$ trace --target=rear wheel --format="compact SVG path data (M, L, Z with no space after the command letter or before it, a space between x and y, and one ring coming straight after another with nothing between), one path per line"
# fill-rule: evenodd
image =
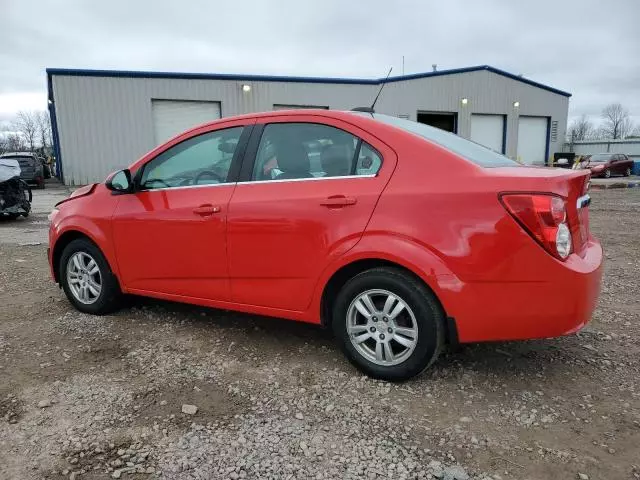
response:
M627 167L624 174L625 177L629 177L631 174L631 168Z
M59 271L60 281L67 297L77 310L82 312L100 315L112 312L119 307L121 295L118 283L101 251L89 240L81 238L71 241L64 249L60 258Z
M604 172L604 176L605 178L609 178L611 177L611 173L610 169L606 169Z
M335 336L340 340L343 351L353 364L370 376L392 381L405 380L420 373L435 361L444 343L444 314L434 295L418 279L399 269L385 267L372 269L358 274L346 283L339 293L334 304L332 324Z

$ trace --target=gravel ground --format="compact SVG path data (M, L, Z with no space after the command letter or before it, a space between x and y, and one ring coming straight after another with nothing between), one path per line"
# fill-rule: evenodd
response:
M632 189L592 192L591 226L606 248L606 274L600 303L592 322L579 335L540 341L467 345L444 354L432 369L408 383L392 384L364 377L347 363L325 330L302 324L136 298L117 314L98 318L74 312L59 289L50 281L46 259L46 205L29 218L0 224L0 478L15 479L152 479L268 478L279 479L335 478L551 479L640 479L640 328L638 324L640 259L640 191ZM22 243L19 230L28 233Z

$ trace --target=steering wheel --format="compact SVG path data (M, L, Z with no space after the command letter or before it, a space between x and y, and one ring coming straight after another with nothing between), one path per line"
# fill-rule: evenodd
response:
M159 183L163 187L165 187L170 188L171 186L165 181L161 179L157 178L153 178L151 179L147 179L142 186L145 188L150 188L152 189L151 185L155 183Z
M208 171L207 170L200 172L194 179L193 184L195 185L199 184L200 179L203 177L207 176L211 177L216 180L220 183L223 183L224 181L218 174L212 171Z

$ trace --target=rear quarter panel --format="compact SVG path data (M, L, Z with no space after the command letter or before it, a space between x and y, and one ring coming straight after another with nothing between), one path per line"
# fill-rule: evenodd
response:
M406 137L392 143L397 148L398 162L394 174L383 193L362 239L349 254L352 258L378 255L404 266L419 276L432 288L448 315L456 319L460 341L498 340L541 336L535 326L541 316L541 296L548 291L550 272L559 272L559 261L553 258L524 231L507 212L499 201L498 192L509 190L524 192L540 191L541 178L526 178L526 170L517 166L498 169L479 167L437 146ZM559 172L540 173L549 190L568 197L568 192Z

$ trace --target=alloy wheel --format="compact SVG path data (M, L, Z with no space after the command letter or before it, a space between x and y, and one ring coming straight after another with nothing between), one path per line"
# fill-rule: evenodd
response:
M102 290L102 276L98 265L93 257L85 252L75 252L69 259L67 265L66 274L68 287L75 299L84 304L89 305L95 303L99 297Z
M346 321L349 338L356 351L366 359L378 365L385 366L392 366L400 364L410 357L418 342L418 324L412 310L406 302L397 295L389 291L380 289L372 289L359 294L351 303L347 311Z

